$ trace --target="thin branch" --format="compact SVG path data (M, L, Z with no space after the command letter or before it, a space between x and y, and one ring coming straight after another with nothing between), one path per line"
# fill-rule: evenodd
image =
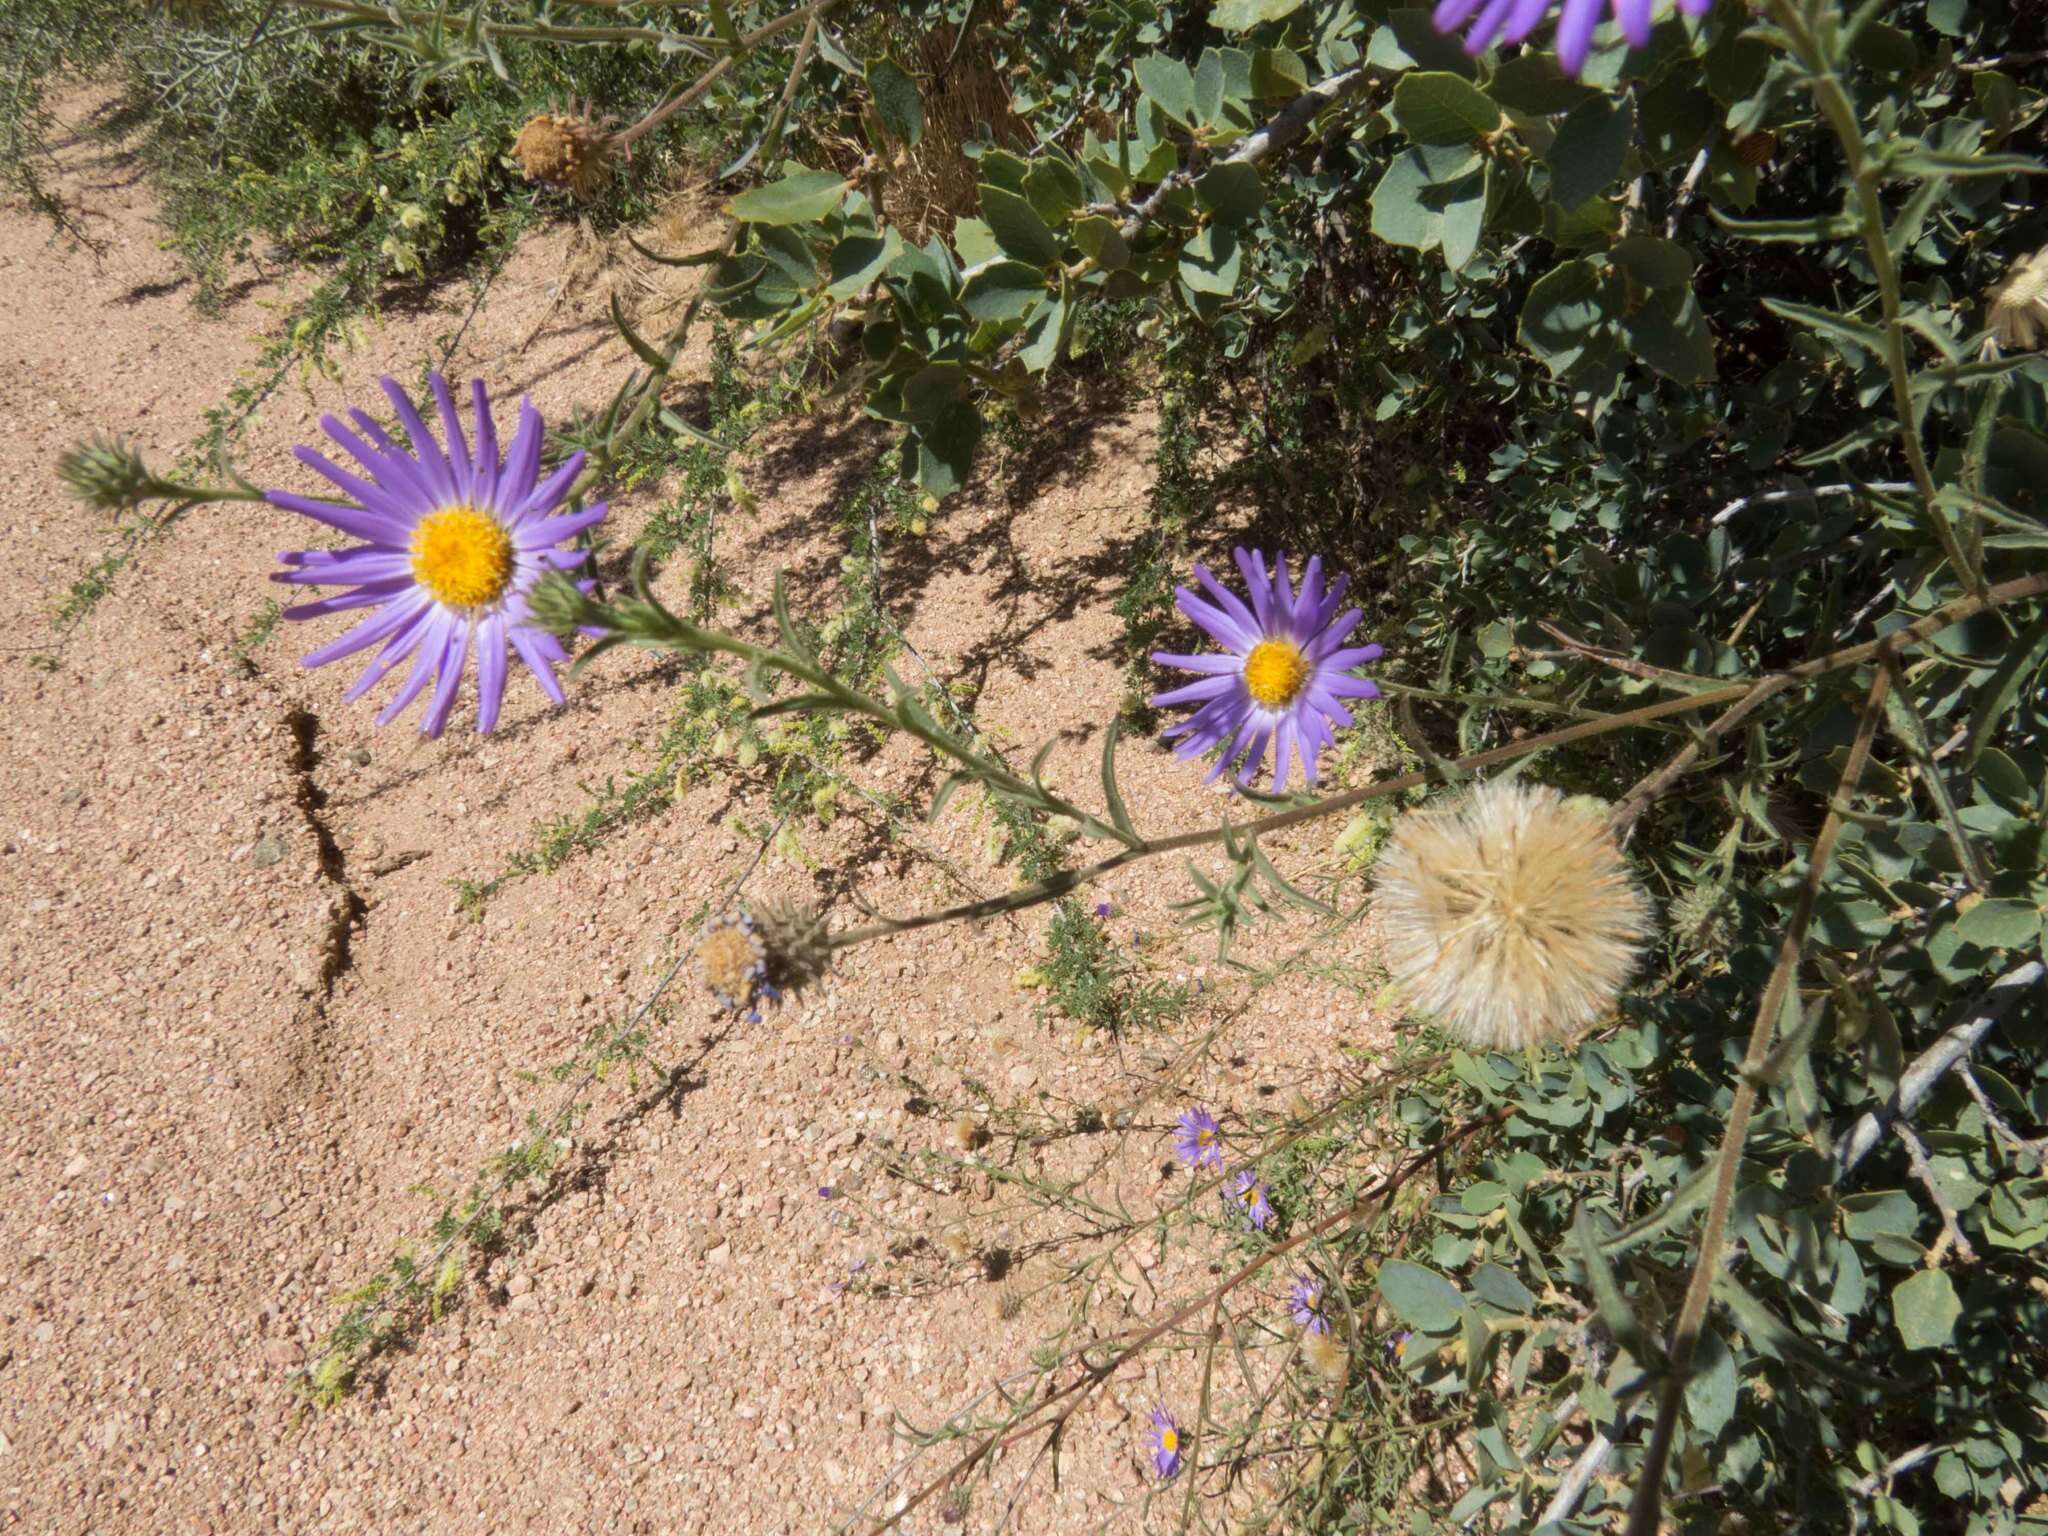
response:
M1926 1148L1910 1125L1904 1119L1894 1123L1893 1130L1907 1150L1909 1168L1927 1192L1939 1215L1944 1230L1930 1248L1925 1261L1929 1267L1938 1267L1947 1251L1953 1248L1962 1264L1975 1263L1975 1253L1960 1227L1956 1207L1943 1191L1927 1157Z
M1916 488L1911 482L1844 482L1805 489L1788 488L1758 493L1737 499L1722 508L1709 519L1711 527L1724 526L1745 510L1752 507L1815 499L1825 496L1866 494L1872 492L1897 494L1913 492Z

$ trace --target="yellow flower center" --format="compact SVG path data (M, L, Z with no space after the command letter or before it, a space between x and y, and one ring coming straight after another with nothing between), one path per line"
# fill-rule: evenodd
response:
M1162 1429L1160 1442L1162 1450L1167 1453L1175 1453L1178 1448L1178 1433L1172 1429Z
M1247 690L1255 701L1270 709L1280 709L1291 703L1300 694L1310 675L1310 665L1299 648L1286 640L1265 640L1254 646L1245 661L1243 674Z
M487 513L465 504L455 504L431 513L419 522L410 541L413 575L442 605L470 609L497 601L509 585L513 570L513 544L507 531Z
M1207 1147L1215 1141L1216 1133L1206 1128L1199 1128L1196 1134L1197 1145L1201 1147Z

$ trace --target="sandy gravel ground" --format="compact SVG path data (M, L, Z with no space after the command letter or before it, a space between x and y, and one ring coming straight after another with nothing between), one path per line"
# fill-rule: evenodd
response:
M674 669L641 652L605 657L560 712L517 680L497 734L427 740L339 697L354 672L295 664L339 619L244 644L273 595L274 552L305 543L301 520L261 505L204 507L142 550L83 624L60 631L56 604L116 535L54 481L58 453L94 428L128 433L168 466L253 359L284 289L260 269L221 318L191 309L134 161L82 135L62 148L60 184L106 249L96 260L18 208L0 213L0 438L9 570L0 601L0 1529L40 1532L753 1532L826 1530L897 1497L901 1417L922 1426L1024 1364L1072 1303L931 1246L951 1224L1026 1252L1037 1283L1086 1253L970 1168L934 1185L889 1176L892 1152L947 1149L957 1107L1071 1123L1078 1107L1133 1118L1126 1134L1000 1139L980 1155L1012 1173L1107 1159L1103 1188L1147 1211L1181 1187L1163 1173L1173 1113L1195 1094L1222 1110L1327 1093L1338 1051L1386 1039L1339 980L1291 980L1248 999L1197 937L1171 934L1178 867L1133 870L1108 890L1120 936L1149 930L1162 976L1204 977L1203 1004L1168 1037L1079 1043L1015 984L1040 944L1037 916L873 945L765 1025L732 1025L682 983L655 1019L652 1058L687 1065L664 1095L601 1084L563 1181L516 1211L506 1251L467 1272L449 1313L333 1410L306 1409L291 1380L359 1282L457 1190L558 1091L528 1077L646 998L689 934L689 915L748 870L757 848L729 819L765 820L764 780L710 782L554 872L509 883L472 922L452 882L488 878L607 780L641 769L671 715ZM1150 420L1118 409L1066 411L916 539L888 542L891 616L938 676L979 685L979 716L1024 754L1055 733L1053 781L1091 800L1101 729L1120 693L1114 599L1151 476ZM840 573L828 512L882 444L873 429L834 415L776 427L746 472L762 507L723 518L718 552L741 592L725 619L758 630L778 565L806 611L829 613ZM629 362L593 291L564 291L572 232L563 225L528 242L463 334L453 367L550 414L600 406ZM1030 1443L1001 1462L966 1523L985 1530L1023 1485L1011 1530L1139 1529L1172 1513L1146 1504L1145 1413L1188 1381L1149 1363L1122 1373L1068 1427L1057 1490ZM1001 889L1013 876L985 860L986 820L966 801L933 829L895 827L856 798L832 828L804 830L806 863L770 853L748 877L749 895L861 894L889 912ZM368 325L340 380L291 380L265 402L240 445L241 468L259 483L309 488L288 450L388 370L407 382L461 324L473 295L460 284ZM1207 1255L1130 1251L1080 1312L1081 1337L1113 1335L1211 1282ZM1128 748L1125 789L1143 827L1197 826L1220 805L1153 743ZM900 745L852 768L864 788L929 794L934 777ZM1240 1003L1222 1048L1165 1091L1160 1069ZM661 500L647 485L615 503L621 545ZM1299 923L1257 935L1245 954L1270 960L1307 933ZM1272 851L1298 867L1328 855L1329 830ZM1349 937L1324 954L1334 968L1364 964ZM681 401L705 371L701 352L677 373ZM61 104L82 125L98 101L89 91ZM936 1500L908 1528L942 1529Z

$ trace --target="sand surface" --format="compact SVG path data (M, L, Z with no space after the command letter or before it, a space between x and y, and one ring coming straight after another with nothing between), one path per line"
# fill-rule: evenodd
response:
M468 698L439 742L341 697L354 664L306 672L296 659L345 620L286 626L253 644L278 552L307 544L305 521L264 505L207 505L139 549L82 623L56 624L62 594L119 536L54 479L58 454L93 429L128 434L168 467L250 366L298 275L258 263L221 317L194 312L134 159L86 134L103 96L68 94L56 183L105 249L95 258L19 207L0 212L0 437L9 568L0 603L0 1529L36 1532L751 1532L827 1530L889 1504L937 1466L901 1437L1026 1367L1036 1343L1120 1334L1212 1283L1211 1252L1092 1234L1030 1209L1007 1180L1100 1166L1094 1187L1142 1216L1178 1196L1170 1123L1193 1098L1225 1111L1329 1095L1342 1050L1385 1041L1351 979L1370 974L1359 938L1333 942L1321 973L1251 994L1167 908L1190 892L1176 860L1121 872L1104 892L1121 943L1142 932L1161 979L1203 980L1201 1002L1169 1035L1079 1042L1016 978L1039 957L1043 914L877 943L761 1025L722 1019L685 972L649 1017L649 1065L597 1085L559 1179L515 1202L503 1250L466 1268L446 1316L370 1366L340 1406L310 1409L292 1381L356 1287L460 1189L561 1092L533 1077L645 1001L726 888L907 912L1006 888L973 796L928 828L916 814L941 777L902 743L846 765L857 790L911 797L906 816L847 793L834 823L760 856L768 781L734 768L551 872L506 882L474 921L454 883L496 876L554 819L646 766L674 713L678 665L639 651L604 656L556 711L517 673L499 731L476 737ZM972 690L980 721L1021 761L1052 735L1051 782L1092 804L1101 734L1121 692L1117 596L1152 477L1150 415L1114 400L1055 410L917 538L885 534L882 593L908 645L896 664ZM460 334L448 370L559 417L603 406L631 359L604 319L604 282L565 285L578 236L566 221L529 239L474 312L466 282L386 307L333 378L288 376L240 435L237 463L258 484L315 490L289 450L388 371L409 384ZM829 614L841 579L833 509L888 445L879 429L833 410L772 427L743 467L760 507L721 512L717 553L737 590L721 619L760 634L778 566L804 612ZM965 1526L1028 1531L1165 1526L1181 1503L1147 1504L1146 1413L1193 1379L1184 1357L1142 1360L1108 1382L1068 1424L1056 1487L1034 1439L1011 1449L972 1494ZM1202 825L1223 803L1153 742L1126 749L1125 793L1146 830ZM614 501L617 552L664 499L651 483ZM1270 849L1291 869L1329 865L1331 826ZM951 1127L962 1109L1005 1131L962 1165ZM1300 920L1260 930L1241 953L1269 961L1308 935ZM670 389L679 406L702 397L702 334ZM975 1257L998 1245L1026 1259L1000 1286ZM1106 1255L1083 1291L1048 1283L1093 1253ZM950 1529L935 1498L907 1528ZM950 1226L973 1234L966 1258L939 1245ZM1110 1129L1065 1135L1085 1109ZM1185 1049L1227 1017L1217 1049Z

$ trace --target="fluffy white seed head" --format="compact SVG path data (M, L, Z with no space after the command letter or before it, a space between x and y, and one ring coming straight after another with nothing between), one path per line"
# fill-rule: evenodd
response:
M1566 1040L1607 1016L1634 971L1650 929L1650 907L1599 812L1571 804L1555 788L1498 780L1485 783L1448 808L1426 807L1403 816L1379 862L1375 904L1391 973L1404 1003L1480 1050L1516 1050L1542 1042Z

